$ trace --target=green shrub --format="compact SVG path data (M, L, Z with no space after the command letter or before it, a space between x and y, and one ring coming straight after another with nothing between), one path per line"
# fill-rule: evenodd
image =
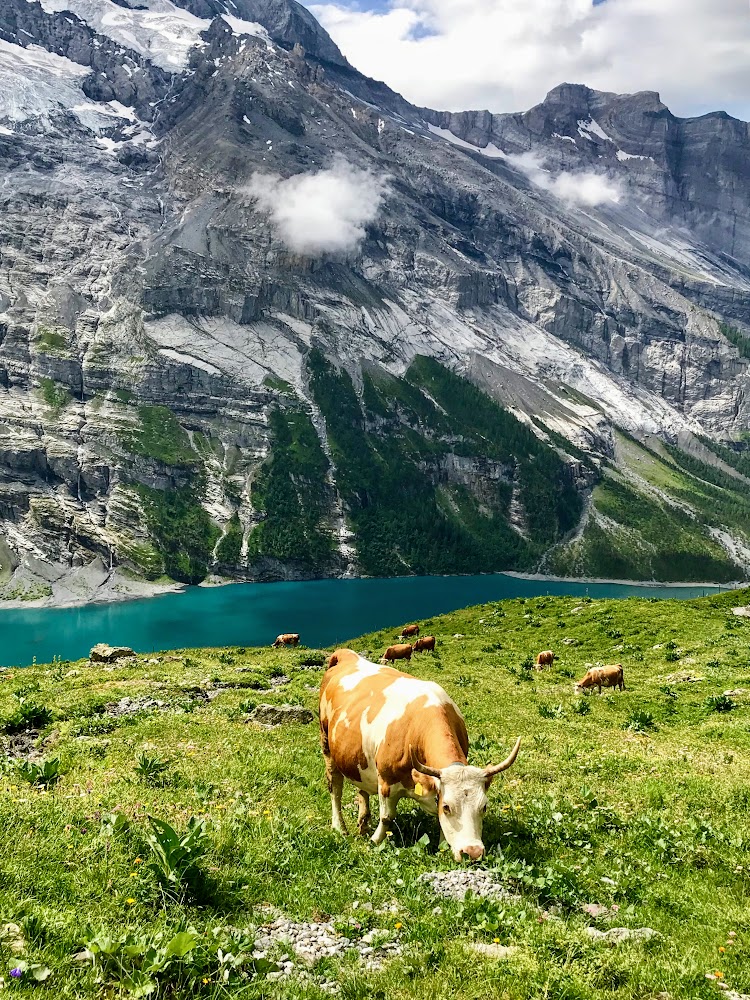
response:
M653 716L650 712L640 709L636 709L631 712L622 728L638 732L645 732L655 727L655 721Z
M148 866L165 891L176 896L182 895L189 888L194 887L199 877L198 863L208 849L210 841L206 828L205 820L192 817L189 821L185 832L181 834L166 822L149 816L150 832L147 837L147 842L151 852L151 859Z
M737 707L737 704L731 697L724 694L707 696L705 703L706 707L711 711L723 713L731 711Z
M61 778L60 767L60 760L56 758L37 763L32 761L21 761L17 766L16 772L19 777L30 784L48 787L56 783Z
M72 401L72 397L69 391L65 386L61 385L50 378L46 377L40 379L40 393L42 398L45 403L54 413L58 414Z

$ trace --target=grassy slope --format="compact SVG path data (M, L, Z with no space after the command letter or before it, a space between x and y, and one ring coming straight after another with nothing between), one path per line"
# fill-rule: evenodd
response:
M617 465L610 467L593 492L593 510L582 536L552 552L546 560L546 569L565 575L625 579L652 579L662 581L701 581L707 579L724 582L743 578L743 572L708 529L730 528L738 538L748 540L747 527L750 517L750 505L746 484L675 449L665 447L660 455L622 434L617 435Z
M268 650L195 651L112 669L64 664L0 674L0 717L6 725L17 718L20 697L51 709L47 754L60 756L64 778L48 793L24 784L6 761L0 800L0 914L22 925L29 942L28 962L46 964L53 972L43 987L12 983L13 990L76 998L130 995L105 990L74 956L94 931L129 932L142 938L192 925L205 938L215 927L242 927L262 918L256 907L268 902L301 919L361 917L363 928L384 927L401 937L406 952L379 972L364 973L354 962L328 962L348 998L582 998L713 997L719 993L704 973L717 969L739 990L750 990L747 844L750 839L750 703L738 695L735 710L720 714L706 706L707 697L750 684L750 623L729 613L748 592L693 602L518 600L482 606L423 623L439 637L439 652L414 662L414 673L439 680L457 700L468 720L475 762L482 764L503 756L518 733L525 739L519 763L494 789L485 832L492 866L522 887L523 902L503 907L438 901L416 881L422 871L456 867L447 855L410 849L425 831L436 841L435 822L401 803L397 833L381 854L357 837L343 842L329 830L329 811L315 724L266 731L243 723L247 700L300 702L314 709L319 671L298 669L304 652ZM198 900L166 901L147 866L146 817L150 813L183 829L191 815L208 819L211 846L201 865L207 879ZM292 683L271 696L234 685L191 712L145 713L133 720L104 720L96 714L106 702L142 693L179 702L210 677L236 685L256 684L284 670ZM320 997L317 987L252 981L221 985L215 960L198 971L173 967L183 986L159 996ZM662 940L612 949L587 941L582 903L619 904L615 925L655 927ZM571 678L596 660L624 662L627 692L584 699L573 694ZM464 947L472 939L516 944L522 950L509 962L478 961ZM162 782L151 786L134 774L135 757L143 752L172 761ZM556 648L561 660L549 673L529 673L525 659L544 648ZM352 642L353 647L376 654L394 637L391 629ZM103 818L118 809L131 823L121 835L108 833ZM398 913L377 916L352 907L365 899L376 911L397 901ZM623 728L636 712L654 722L644 733ZM675 670L706 678L699 684L666 680ZM558 905L561 918L539 919L537 906ZM738 933L736 945L722 955L730 930ZM2 965L17 964L6 949Z

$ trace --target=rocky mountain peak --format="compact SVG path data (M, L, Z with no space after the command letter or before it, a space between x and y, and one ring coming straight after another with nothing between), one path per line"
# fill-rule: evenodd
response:
M202 18L226 15L250 22L257 22L264 27L275 42L287 49L292 49L296 43L301 45L309 56L319 61L342 67L350 65L326 31L306 8L294 0L173 0L177 5Z

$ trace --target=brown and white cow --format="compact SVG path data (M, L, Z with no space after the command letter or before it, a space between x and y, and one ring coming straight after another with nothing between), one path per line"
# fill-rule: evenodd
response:
M555 655L553 651L549 650L538 653L536 660L536 665L537 669L541 669L546 666L552 666L555 660Z
M299 644L300 638L299 634L286 633L288 634L282 634L278 636L273 644L274 649L283 646L296 646Z
M520 738L505 762L485 769L467 765L468 745L466 725L457 706L437 683L423 681L395 669L371 663L350 649L338 649L331 657L320 688L321 741L332 804L332 825L335 830L347 834L340 806L345 778L358 788L358 832L365 833L370 817L369 796L378 795L380 822L371 839L376 845L384 840L392 826L400 798L414 799L425 812L438 816L441 832L458 862L464 854L474 861L483 857L482 827L487 805L487 792L494 777L514 764L520 747Z
M604 687L608 688L613 687L624 691L624 674L622 664L616 664L590 669L586 674L576 685L576 690L581 691L591 689L597 686L600 696Z
M394 662L395 660L402 659L410 660L413 652L414 647L410 644L397 644L389 647L384 654L383 659L386 662Z
M418 638L413 645L414 652L428 651L432 651L434 652L436 644L435 636L427 636L426 637Z
M417 624L406 625L402 630L401 637L404 638L410 638L418 636L420 632L420 626Z

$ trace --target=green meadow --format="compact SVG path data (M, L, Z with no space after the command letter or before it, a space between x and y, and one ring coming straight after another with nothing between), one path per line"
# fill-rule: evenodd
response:
M422 633L438 637L437 652L414 657L410 672L441 683L461 707L469 727L472 763L485 765L505 757L518 735L524 739L518 761L492 788L485 829L486 869L509 894L502 900L441 898L419 876L477 869L437 850L437 821L401 802L395 833L378 849L354 835L345 840L333 833L316 720L266 729L249 718L257 704L295 704L315 711L325 651L254 649L179 650L105 666L62 662L0 672L0 977L9 995L67 998L324 998L335 987L345 1000L511 1000L615 998L619 1000L687 1000L750 992L750 853L750 620L733 616L732 606L750 601L750 591L692 601L532 599L487 604L422 622ZM282 942L254 958L264 925L278 915L299 922L330 921L347 946L308 967ZM586 696L573 691L588 664L622 662L627 690ZM592 939L587 928L651 928L651 939L612 943ZM401 628L351 639L350 646L377 659ZM358 956L364 939L398 945L371 967ZM533 656L547 648L557 652L556 664L542 673L532 669ZM352 786L344 794L350 828L356 828ZM292 974L275 978L291 958Z

